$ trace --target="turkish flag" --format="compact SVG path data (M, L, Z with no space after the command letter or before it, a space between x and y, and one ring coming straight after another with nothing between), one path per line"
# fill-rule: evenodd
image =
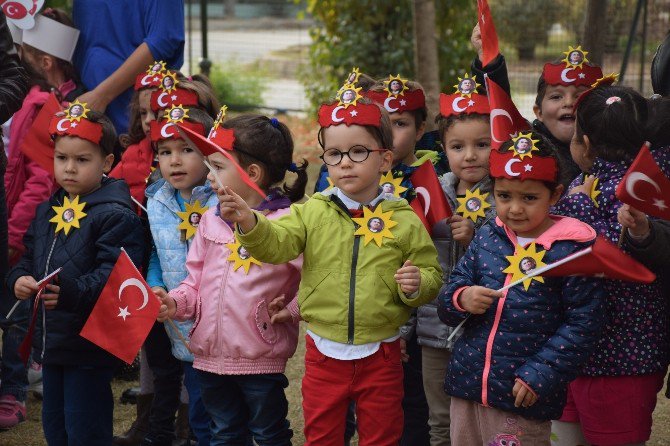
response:
M656 279L655 275L643 265L622 251L615 245L602 237L598 236L594 244L588 248L572 255L567 258L549 265L543 268L552 267L541 274L550 277L573 276L584 276L599 277L633 282L650 283Z
M499 55L499 49L498 38L492 16L487 0L478 0L478 21L481 33L483 54L482 57L482 65L486 66Z
M410 179L416 195L411 205L426 227L429 233L432 233L432 228L436 223L453 215L452 211L440 184L434 168L430 161L426 161L413 172Z
M530 126L528 122L520 113L507 92L485 75L485 80L490 108L491 144L493 150L498 150L504 142L508 140L517 133L521 131L529 130Z
M54 175L54 143L48 130L52 119L55 114L62 111L62 108L54 93L52 92L44 105L35 118L19 149L28 157L35 162L52 176Z
M635 208L648 214L666 220L670 220L670 208L666 201L670 196L670 180L663 172L655 161L646 143L640 150L636 158L617 187L616 192L616 197L623 202L628 204Z
M125 251L121 250L119 257L89 317L80 333L81 336L131 365L155 322L161 305L159 298L153 293Z

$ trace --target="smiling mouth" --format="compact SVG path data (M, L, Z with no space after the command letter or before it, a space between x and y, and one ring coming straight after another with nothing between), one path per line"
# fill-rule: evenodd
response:
M569 124L571 124L575 122L575 118L574 115L570 114L564 114L560 116L558 120L561 122Z

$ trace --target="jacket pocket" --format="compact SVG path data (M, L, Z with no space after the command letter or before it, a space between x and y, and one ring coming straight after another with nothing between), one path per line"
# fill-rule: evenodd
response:
M331 272L322 271L318 270L319 271L311 271L306 274L303 270L303 282L300 289L299 294L299 306L304 305L307 301L320 287L323 283L331 274ZM305 276L309 276L308 280L305 280Z
M271 323L266 302L262 301L256 305L254 318L257 329L262 339L268 344L273 345L277 342L278 335L274 327Z

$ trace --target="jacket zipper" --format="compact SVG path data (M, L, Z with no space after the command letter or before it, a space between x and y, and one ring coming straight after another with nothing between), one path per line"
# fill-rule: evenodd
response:
M355 320L354 316L355 300L356 272L360 239L360 235L354 236L354 241L352 255L352 259L350 277L349 303L348 324L348 344L354 344L354 324Z

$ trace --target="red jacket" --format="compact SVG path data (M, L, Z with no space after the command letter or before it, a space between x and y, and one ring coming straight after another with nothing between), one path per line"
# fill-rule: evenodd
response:
M151 168L154 155L150 139L147 137L138 143L129 146L123 154L120 161L109 174L110 177L125 180L129 185L131 196L140 203L144 203L145 197L146 181L151 172ZM135 208L140 213L136 204Z

